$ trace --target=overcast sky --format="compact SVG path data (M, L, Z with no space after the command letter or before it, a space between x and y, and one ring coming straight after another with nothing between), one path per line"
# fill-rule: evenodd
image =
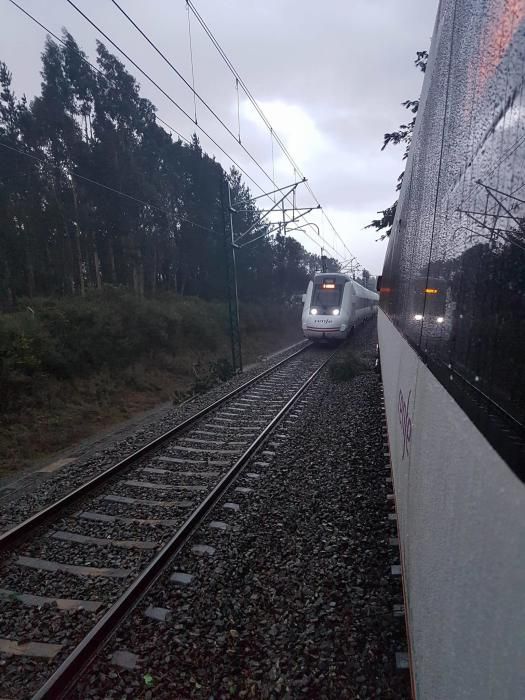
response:
M375 242L376 232L362 229L380 210L395 201L395 181L403 166L401 146L380 151L383 133L392 130L409 117L399 103L419 96L423 76L412 64L417 50L429 49L438 0L219 0L193 0L197 8L308 179L309 183L350 250L373 273L380 272L386 244ZM185 109L193 114L193 98L189 90L108 0L75 0L77 5L161 85ZM31 97L40 90L40 55L46 35L7 0L0 0L0 56L13 72L15 92ZM186 0L120 0L122 6L172 61L179 71L191 81ZM236 134L238 126L235 81L203 32L192 17L191 27L196 88ZM270 134L240 93L240 130L243 144L282 187L295 179L292 168L275 145L273 164ZM58 35L65 25L93 60L97 33L65 0L16 0ZM274 187L223 128L197 103L198 122L232 155L266 192ZM196 127L131 66L142 87L142 93L158 107L158 114L188 138ZM318 212L308 219L320 225L322 235L346 258L346 252ZM198 131L203 148L228 168L232 164ZM305 206L313 202L303 185L298 190L298 205ZM308 249L318 251L302 233L296 235ZM261 193L251 182L253 194Z

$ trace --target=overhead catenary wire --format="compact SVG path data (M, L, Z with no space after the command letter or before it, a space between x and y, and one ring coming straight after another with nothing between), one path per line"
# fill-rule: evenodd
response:
M71 171L67 174L75 178L104 189L121 197L139 204L159 211L164 214L172 216L172 212L157 205L151 202L143 200L123 191L112 187L106 184L83 175L80 173ZM0 147L29 158L45 166L57 167L56 164L48 159L39 157L27 152L4 143L0 140ZM178 221L182 221L190 225L210 233L214 234L217 232L178 213L175 216ZM305 231L305 235L315 244L318 243Z
M243 150L262 173L272 184L276 184L260 163L239 139L231 129L209 104L192 86L176 67L157 46L151 39L131 17L119 4L116 0L110 0L156 52L184 83L192 92L194 96L210 113L221 125L234 140L239 143ZM129 60L131 60L113 41L78 8L72 0L65 0L72 6L79 11L86 20L100 32ZM134 62L135 67L143 72L141 68ZM205 133L195 120L195 125Z
M177 103L124 51L102 30L93 22L70 0L66 0L75 10L103 36L128 60L163 94L193 123L192 117ZM268 196L263 187L240 166L230 154L225 151L199 124L199 129L260 191L263 196ZM8 1L43 30L65 47L68 43L51 30L14 0ZM145 202L128 194L115 189L109 186L76 173L75 176L112 191L128 199L132 199L139 203L164 211L159 207L149 202ZM80 51L75 51L79 58L89 66L109 83L117 87L115 83L111 80ZM187 143L192 143L181 134L171 125L156 114L155 118ZM337 258L341 257L337 250L321 237L321 241L332 250ZM37 157L20 150L19 152L38 161ZM307 236L316 246L321 244ZM262 169L267 178L273 182L272 178ZM186 220L191 224L205 228L198 224Z
M71 0L66 0L76 11L118 51L155 87L187 118L193 123L195 123L190 114L182 107L135 61L92 20ZM257 187L263 192L265 191L228 152L200 125L196 124L196 126L234 165L237 169L241 172ZM259 165L264 174L269 177L260 164Z
M266 126L270 131L273 137L278 144L295 171L303 178L304 175L280 137L275 131L262 109L252 94L234 66L205 22L194 6L191 0L187 0L187 4L191 9L195 16L232 73L236 77L249 100L254 107ZM338 232L325 211L321 208L324 215L334 232L342 242L345 248L352 258L355 259L353 255ZM319 201L308 183L306 187L318 205L320 205Z
M83 175L77 172L67 171L70 176L102 188L129 200L131 200L144 206L150 207L173 217L173 213L153 203L141 199L96 180ZM0 141L0 146L8 150L18 153L42 164L46 166L57 167L55 163L46 158L43 158L6 144ZM174 216L179 220L206 231L210 233L216 233L212 229L193 221L178 213Z
M163 59L193 93L194 95L219 122L232 138L237 139L232 131L193 87L189 83L173 64L146 34L115 0L111 0L112 2L152 47ZM80 10L76 6L72 0L67 0L68 3L77 9L83 17L122 53L127 59L132 61L133 65L144 74L141 68L116 44ZM274 176L270 176L257 160L241 142L239 136L239 143L241 147L264 175L277 188ZM264 193L264 189L245 172L231 157L226 154L247 177ZM334 246L330 246L336 257L341 257ZM206 135L210 138L206 131L196 123L196 126ZM226 152L212 139L213 143L219 147L224 154ZM156 85L164 94L166 94L163 90ZM151 77L145 76L151 81ZM307 182L303 175L303 181ZM325 245L329 245L325 240Z
M48 27L42 23L40 21L14 0L7 0L36 24L44 31L51 36L58 42L64 46L67 46L67 42L55 33ZM94 64L90 62L88 58L79 51L75 51L76 55L87 65L104 79L108 83L118 88L115 82L109 78ZM185 143L189 144L192 142L171 125L155 113L155 119L161 123L178 136Z
M192 46L191 25L191 21L190 12L188 4L186 4L187 12L188 27L189 47L191 68L193 96L195 124L197 125L198 122L197 117L196 95L195 88L195 75L194 71L193 50ZM117 7L121 8L117 4Z
M274 146L273 131L272 129L270 133L271 139L271 149L272 169L272 177L275 181L275 171L274 150ZM294 204L295 202L295 195L294 197ZM274 202L275 200L275 194L274 196ZM294 196L295 194L295 189L294 191Z
M240 115L240 109L239 90L239 86L237 77L235 82L236 86L237 108L238 131L238 139L240 145L241 143L241 136Z
M130 16L115 0L110 0L141 35L193 93L196 97L217 120L230 135L237 141L234 133L201 96L190 84L172 63ZM66 0L85 20L103 36L128 60L188 118L192 119L190 115L147 73L118 45L71 0ZM263 189L207 132L203 127L194 122L197 127L203 132L220 151L230 159L240 171L262 191ZM241 142L241 147L258 168L273 185L277 186L276 182L266 171L259 162ZM186 2L189 7L192 3ZM337 251L335 256L340 257Z
M291 165L300 177L304 178L304 174L273 127L237 70L200 14L191 0L186 0L188 6L191 10L204 31L232 73L236 78L248 99L272 135ZM332 221L321 205L310 184L306 181L306 186L314 200L321 208L321 212L337 237L351 258L358 262L335 227Z
M276 186L274 170L271 177L241 141L240 134L240 119L239 123L239 132L237 138L230 128L207 102L195 89L145 32L119 4L116 0L110 0L162 59L167 64L192 92L194 97L199 100L229 134L233 138L238 142L242 149L271 183ZM328 218L299 168L293 163L294 169L301 177L325 217ZM99 31L103 33L82 11L78 9L72 0L66 0L72 6ZM350 256L354 257L342 238L330 222L334 231ZM235 71L236 85L241 85L246 94L247 88L239 75ZM110 38L103 34L126 58L130 59ZM278 143L290 159L291 158L280 138ZM195 14L195 9L190 0L186 0L186 4ZM193 75L193 57L191 47L191 35L190 37L190 55ZM195 112L195 124L205 133L203 129L198 125ZM273 132L272 134L272 165L273 163ZM137 68L141 69L134 63Z

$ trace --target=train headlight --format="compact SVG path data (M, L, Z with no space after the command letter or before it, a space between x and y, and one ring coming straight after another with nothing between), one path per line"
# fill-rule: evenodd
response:
M318 312L317 308L312 308L311 307L310 312L312 315L317 315Z
M416 321L420 321L423 320L423 315L421 314L416 314L415 313L414 318Z
M339 315L340 311L340 310L336 308L337 309L333 309L332 314L335 315Z
M441 317L437 317L437 323L441 323L440 324L444 322L444 317L440 316Z

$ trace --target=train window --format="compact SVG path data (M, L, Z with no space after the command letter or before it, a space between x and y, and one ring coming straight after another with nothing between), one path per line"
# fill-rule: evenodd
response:
M505 449L507 462L514 445L523 450L525 431L525 197L525 143L521 116L525 102L521 51L524 42L517 41L494 53L500 62L489 65L483 42L454 42L452 36L492 36L487 27L495 18L474 3L472 13L444 12L441 36L430 70L433 79L425 81L418 120L418 134L412 145L384 266L380 306L500 452ZM497 423L503 426L498 436Z
M334 285L335 288L326 288L326 285L316 285L314 288L314 293L312 299L312 306L317 307L322 307L326 308L339 307L340 305L342 293L342 287Z

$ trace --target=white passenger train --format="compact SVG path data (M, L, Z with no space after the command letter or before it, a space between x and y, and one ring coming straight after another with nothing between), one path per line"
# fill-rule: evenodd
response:
M345 339L357 325L377 312L378 294L365 288L342 273L318 273L309 284L304 299L302 319L303 336L315 340Z
M523 245L525 150L523 135L525 28L525 2L510 0L440 0L416 123L383 270L378 317L379 344L405 598L414 700L513 700L525 697L525 252Z

